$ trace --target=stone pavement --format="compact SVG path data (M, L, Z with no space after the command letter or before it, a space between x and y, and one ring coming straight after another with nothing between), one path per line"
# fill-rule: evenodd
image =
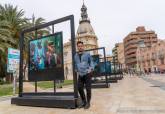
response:
M68 109L50 108L32 107L20 106L12 105L10 104L10 100L0 102L0 114L52 114L102 114L165 114L165 101L164 103L165 95L165 90L162 89L158 87L154 87L154 85L150 82L145 80L145 79L137 77L126 77L118 83L111 84L111 88L99 89L93 89L92 92L92 97L91 108L87 110L81 109ZM156 80L155 76L151 76L150 79L152 79ZM161 78L165 78L165 77L161 77Z
M9 100L14 96L10 95L12 96L6 96L0 97L0 102L3 101Z

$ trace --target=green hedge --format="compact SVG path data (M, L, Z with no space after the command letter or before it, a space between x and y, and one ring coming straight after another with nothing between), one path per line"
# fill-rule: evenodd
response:
M13 93L13 85L11 84L3 84L5 85L0 85L0 96L12 95ZM18 89L17 90L18 92Z
M54 85L53 81L44 81L42 82L37 82L37 86L43 89L54 88ZM58 84L56 84L57 88L60 88L61 86L72 85L73 84L73 80L65 80L64 83Z

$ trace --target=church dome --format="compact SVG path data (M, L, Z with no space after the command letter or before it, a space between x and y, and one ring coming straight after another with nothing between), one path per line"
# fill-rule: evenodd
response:
M80 18L79 26L77 31L77 35L86 34L90 34L94 35L95 33L93 29L93 28L90 23L90 18L89 20L87 12L87 8L83 3L81 10L81 20Z
M79 26L77 31L77 35L88 33L91 34L95 34L93 29L90 23L88 22L81 22Z

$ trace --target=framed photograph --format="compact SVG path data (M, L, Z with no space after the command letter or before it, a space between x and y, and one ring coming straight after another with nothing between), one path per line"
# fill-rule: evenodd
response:
M94 66L94 75L97 76L100 74L100 68L99 64L100 62L99 55L92 55L92 58Z
M63 56L63 41L62 32L57 32L59 33L52 34L48 36L40 37L42 38L34 39L29 41L29 78L30 81L40 81L57 80L62 80L64 79Z
M100 74L103 75L107 74L111 74L111 62L110 61L106 61L106 71L105 68L105 62L100 62Z
M107 74L111 74L111 62L110 61L106 61L106 64Z

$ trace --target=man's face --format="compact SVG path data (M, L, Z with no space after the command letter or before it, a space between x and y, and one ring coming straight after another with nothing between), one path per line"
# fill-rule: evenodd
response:
M77 46L78 48L79 53L80 52L84 51L84 45L81 43L80 42Z
M42 48L41 43L42 42L38 42L38 44L37 45L40 50Z
M49 51L53 52L53 46L49 45L48 48Z

